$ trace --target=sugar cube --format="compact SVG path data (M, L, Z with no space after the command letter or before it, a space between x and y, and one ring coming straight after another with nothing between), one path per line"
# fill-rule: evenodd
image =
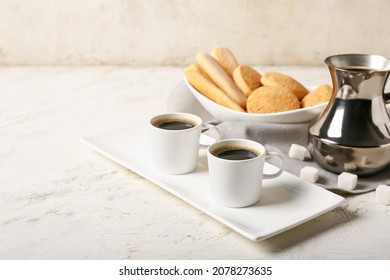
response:
M317 182L317 181L319 177L319 171L317 168L308 166L305 166L305 167L301 169L300 174L300 178L304 179L306 181L313 183Z
M390 205L390 186L384 185L379 185L376 190L375 195L375 202L381 204L386 205Z
M293 144L291 146L288 154L290 158L294 158L300 160L304 160L307 149L301 145Z
M357 179L358 179L357 175L346 172L342 172L338 177L338 179L337 184L338 188L349 191L354 189L356 187L357 183Z

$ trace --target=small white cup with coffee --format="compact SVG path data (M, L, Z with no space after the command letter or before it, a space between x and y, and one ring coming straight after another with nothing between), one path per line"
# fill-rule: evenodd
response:
M223 206L230 207L246 207L254 204L258 202L261 196L262 188L262 180L277 177L282 174L284 166L284 158L282 154L278 152L267 152L263 145L254 141L243 139L225 139L217 142L209 146L207 153L211 196L215 202ZM265 158L276 157L281 162L281 166L276 173L269 174L263 173Z
M161 172L167 174L186 174L196 169L198 160L200 133L205 126L202 122L201 118L195 115L187 113L176 112L174 113L170 113L158 115L154 117L150 120L150 140L153 164L156 169Z

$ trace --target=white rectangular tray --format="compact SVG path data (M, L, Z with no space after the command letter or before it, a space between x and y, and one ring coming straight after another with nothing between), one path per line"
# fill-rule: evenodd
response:
M183 200L251 240L262 240L294 227L329 211L335 208L343 202L344 198L328 191L316 185L307 182L287 172L275 179L264 180L262 197L258 203L252 206L244 208L228 208L220 206L214 203L209 194L208 170L205 150L200 150L198 167L194 172L183 175L167 175L159 173L153 169L151 162L148 136L147 131L147 123L139 122L124 128L92 136L81 138L85 143L101 154L123 166L135 172ZM274 171L274 166L266 163L265 172Z

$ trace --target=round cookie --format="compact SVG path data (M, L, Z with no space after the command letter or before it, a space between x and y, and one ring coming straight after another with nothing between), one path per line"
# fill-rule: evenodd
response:
M291 90L298 98L300 101L307 93L308 95L308 90L300 83L293 78L289 76L280 73L274 72L266 72L262 74L261 83L266 86L278 86L286 88Z
M242 65L242 66L237 67L233 72L233 77L234 81L240 90L247 96L248 96L257 88L261 86L261 76L257 71L252 68L251 67Z
M301 106L304 108L316 105L324 102L328 102L330 99L332 95L332 87L326 84L323 84L316 89L305 96L301 101Z
M300 103L298 99L294 93L290 90L286 88L274 86L262 86L252 92L247 101L247 113L271 113L282 112L301 108L300 107Z

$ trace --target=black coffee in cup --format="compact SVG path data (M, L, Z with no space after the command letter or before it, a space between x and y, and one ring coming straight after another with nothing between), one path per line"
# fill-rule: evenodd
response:
M195 127L196 125L193 121L181 119L160 119L154 123L152 124L156 127L167 130L180 130L189 129Z
M215 150L213 153L216 157L227 160L246 160L250 159L255 158L261 154L257 151L248 147L238 146L224 146L226 147L221 147Z
M168 121L170 122L161 123L158 127L163 129L170 130L179 130L188 129L194 127L194 125L190 123L186 122L178 121Z

